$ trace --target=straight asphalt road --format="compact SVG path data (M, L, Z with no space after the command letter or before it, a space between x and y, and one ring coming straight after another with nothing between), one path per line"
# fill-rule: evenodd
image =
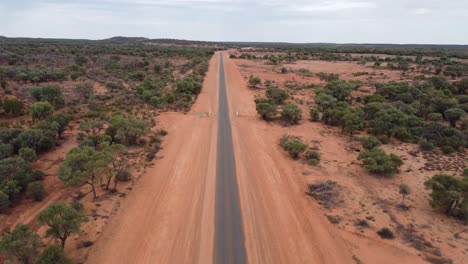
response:
M216 189L215 204L215 229L214 264L242 264L247 262L242 221L238 188L236 176L236 169L233 149L231 128L227 98L223 57L221 52L219 67L219 106L218 121L217 164Z

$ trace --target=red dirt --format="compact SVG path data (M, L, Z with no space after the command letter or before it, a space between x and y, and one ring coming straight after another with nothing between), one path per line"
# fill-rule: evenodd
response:
M280 136L285 133L302 131L303 134L312 134L320 136L317 129L307 129L298 127L286 128L260 121L256 112L253 98L258 92L247 87L245 80L235 62L226 55L225 63L228 94L233 115L231 119L241 202L245 227L248 258L251 263L353 263L352 256L356 257L365 263L424 263L415 254L374 239L370 239L362 236L340 231L327 220L315 202L305 195L307 179L301 177L303 166L292 160L280 150L278 143ZM331 147L323 150L336 148L334 141L330 141Z
M212 259L212 254L214 231L214 206L216 155L216 139L217 123L213 113L217 111L217 82L218 56L214 56L210 63L210 69L205 80L203 89L192 109L187 115L176 113L165 113L156 118L169 133L163 144L163 149L158 155L164 157L149 168L139 183L124 202L119 212L105 229L103 234L90 252L88 263L190 263L194 262L209 263Z

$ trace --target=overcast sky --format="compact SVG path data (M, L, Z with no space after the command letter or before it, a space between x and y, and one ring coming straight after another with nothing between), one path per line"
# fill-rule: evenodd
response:
M34 37L102 39L114 36L138 36L152 38L172 38L217 41L263 41L308 42L365 43L423 43L446 44L468 44L468 0L307 0L152 0L0 0L0 35L11 37Z

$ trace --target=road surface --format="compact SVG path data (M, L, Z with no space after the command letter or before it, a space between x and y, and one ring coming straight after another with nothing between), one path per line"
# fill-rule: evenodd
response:
M241 264L246 263L246 258L243 229L239 196L237 185L235 162L233 150L231 127L227 100L223 56L221 52L219 67L219 100L218 123L217 167L216 190L215 225L215 235L214 264Z

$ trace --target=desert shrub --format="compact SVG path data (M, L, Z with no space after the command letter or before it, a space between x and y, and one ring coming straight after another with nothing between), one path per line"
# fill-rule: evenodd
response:
M284 90L281 89L277 87L268 87L266 91L266 97L274 101L276 105L277 104L282 104L285 100L289 98L289 94Z
M130 181L132 177L131 173L129 171L125 170L121 171L120 171L116 174L116 178L118 181L125 182Z
M316 150L310 149L308 150L307 150L305 154L305 158L307 161L309 165L315 166L319 164L320 160L320 153Z
M382 149L378 148L374 148L360 153L358 159L363 161L364 166L369 172L377 174L381 174L385 176L390 176L398 172L400 167L404 162L397 156L393 154L387 155Z
M117 142L122 143L129 145L135 145L140 138L147 132L148 126L148 122L144 120L139 119L136 117L131 115L127 117L121 115L117 115L112 117L109 121L110 124L105 133L110 136L112 140Z
M73 261L67 257L64 251L60 246L56 244L52 244L46 248L38 258L35 263L38 264L73 264Z
M27 129L22 132L13 140L13 144L17 150L25 147L33 149L38 153L44 152L52 148L55 144L55 134L49 130L35 129Z
M13 146L10 144L8 144L0 143L0 159L4 159L9 157L13 155L14 151Z
M89 99L94 92L94 85L92 81L89 81L85 82L77 83L74 90L78 97L81 101L85 101Z
M324 112L326 110L332 108L337 104L338 100L334 97L331 95L323 93L319 93L315 98L315 102L317 105L320 111Z
M365 149L369 150L379 146L382 144L376 137L370 136L371 137L366 137L360 138L360 141Z
M324 92L332 96L338 100L339 101L350 101L351 93L355 87L356 86L351 83L347 82L343 80L335 80L330 82L325 85L325 89Z
M442 146L441 149L443 153L449 155L447 154L451 154L457 151L452 147L450 146Z
M3 105L2 105L4 112L13 116L17 116L21 114L24 107L24 103L21 101L15 98L8 98L3 101Z
M33 120L43 120L47 118L48 116L52 115L54 111L54 107L48 102L36 102L30 106L30 116L31 116Z
M304 152L307 148L307 144L303 143L301 140L292 138L285 138L287 139L282 138L280 142L280 144L284 150L286 150L292 158L296 159L299 157L300 153Z
M26 161L31 163L37 159L37 155L35 150L27 147L22 147L24 148L19 149L18 155Z
M11 202L9 197L8 194L7 194L2 191L0 191L0 212L2 212L2 211L10 206Z
M400 127L406 127L408 120L408 116L403 112L397 109L391 107L389 108L384 108L380 110L376 113L374 117L369 123L370 128L370 132L377 135L382 134L389 136L393 136Z
M465 111L461 109L457 108L451 108L444 111L444 115L445 117L449 122L452 127L454 127L456 126L456 122L465 114Z
M265 98L257 98L255 101L256 105L256 109L257 113L261 115L261 117L265 120L273 120L277 113L277 107L273 100Z
M33 98L37 101L44 102L48 102L56 107L59 107L64 105L64 101L63 94L59 86L55 85L51 85L53 86L38 87L34 87L30 89L30 93Z
M54 123L55 121L57 133L59 137L60 137L65 130L66 128L69 124L72 118L71 117L71 116L63 114L55 114L48 117L47 120L50 123Z
M309 113L310 115L310 119L311 121L316 122L320 120L319 111L315 108L311 108Z
M459 178L459 177L442 174L435 175L424 183L426 188L432 190L430 195L432 207L440 210L449 216L454 216L467 220L468 216L467 210L468 206L468 177Z
M46 194L46 192L42 182L38 181L33 181L35 182L31 182L28 184L26 193L28 197L36 201L42 201Z
M259 86L261 83L261 79L257 76L253 76L252 74L249 78L249 86L252 88L256 88L258 84Z
M430 142L425 139L421 139L418 143L421 149L424 150L428 151L434 149L435 145L434 144Z
M32 175L32 180L35 181L43 180L46 175L43 171L39 170L35 170Z
M442 121L443 117L441 113L430 113L428 116L428 118L429 120L434 122L438 122Z
M381 229L376 233L382 238L385 239L394 239L395 237L393 233L390 229L386 228L383 228Z
M37 254L39 248L42 244L41 241L40 236L32 231L28 225L20 224L15 227L13 231L4 233L0 239L0 252L6 255L11 261L16 260L22 263L30 263Z
M289 103L289 104L284 105L282 109L281 116L282 121L287 125L290 124L295 124L299 123L299 122L302 117L302 111L300 108L293 104Z

